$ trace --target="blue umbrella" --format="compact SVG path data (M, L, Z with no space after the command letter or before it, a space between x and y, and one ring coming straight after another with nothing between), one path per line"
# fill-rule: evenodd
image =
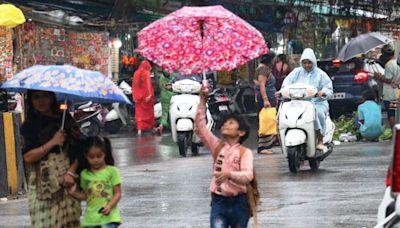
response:
M80 69L70 65L36 65L22 71L14 76L11 80L6 81L0 88L16 92L25 92L28 90L38 90L55 92L59 98L70 100L79 100L84 101L89 100L100 103L117 102L131 104L129 100L119 88L108 78L99 72Z
M58 95L56 96L66 101L88 101L88 100L101 103L117 102L121 103L132 104L129 100L119 88L108 78L99 72L80 69L70 65L36 65L22 71L9 80L2 84L1 88L9 91L20 92L25 92L28 90L38 90L54 92Z

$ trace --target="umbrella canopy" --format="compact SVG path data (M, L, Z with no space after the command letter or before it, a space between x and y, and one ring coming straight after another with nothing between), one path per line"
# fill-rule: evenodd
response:
M11 28L16 26L25 22L25 18L21 10L13 5L11 4L1 4L0 7L0 26L11 27Z
M184 7L152 23L143 29L137 34L139 45L137 51L146 58L170 72L177 71L183 75L194 74L210 71L214 71L231 70L243 64L268 52L267 46L261 33L249 24L237 16L221 6L209 6L205 7Z
M362 34L354 38L347 43L340 51L338 55L338 58L345 62L346 61L360 54L365 54L373 49L382 45L387 44L393 41L393 40L377 32L370 32L372 33L368 33Z
M39 90L55 92L58 98L69 100L75 100L101 102L117 102L131 104L128 98L124 94L112 81L102 74L100 72L80 69L70 65L36 65L22 71L14 76L11 80L6 81L0 88L16 92L25 92L28 90Z

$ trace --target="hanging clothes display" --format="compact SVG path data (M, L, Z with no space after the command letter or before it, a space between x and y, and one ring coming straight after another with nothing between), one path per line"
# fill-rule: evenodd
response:
M11 79L13 74L12 67L13 53L12 34L12 29L0 26L0 83L5 80L7 79Z
M110 50L108 45L109 39L108 33L102 32L84 32L72 31L62 27L54 27L40 23L30 22L16 28L16 50L16 54L20 60L17 66L19 71L36 64L41 64L45 65L50 64L70 64L80 68L99 71L108 76L108 69Z

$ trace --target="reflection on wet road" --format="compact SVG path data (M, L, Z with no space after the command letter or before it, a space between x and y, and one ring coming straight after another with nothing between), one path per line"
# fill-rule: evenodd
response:
M390 157L390 141L379 143L365 143L349 144L335 147L334 153L321 163L321 169L316 173L310 172L307 164L297 175L289 173L287 163L277 147L275 155L259 155L255 153L255 163L262 200L259 216L260 227L364 227L372 227L376 220L376 212L385 189L385 176ZM212 172L212 158L205 149L201 149L199 157L179 158L177 147L171 140L171 136L167 134L162 137L149 135L135 138L125 134L111 137L113 145L115 158L120 169L123 179L123 197L119 205L123 215L124 222L122 227L209 227L210 194L208 189ZM0 227L7 225L20 227L29 225L29 220L26 199L0 203ZM247 141L247 146L255 150L256 141L254 135Z

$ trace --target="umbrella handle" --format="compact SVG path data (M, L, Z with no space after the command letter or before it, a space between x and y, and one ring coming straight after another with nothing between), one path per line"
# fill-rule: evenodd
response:
M64 130L65 125L65 121L67 108L65 108L64 107L62 119L61 129ZM66 98L64 102L65 107L66 107L67 103L67 102Z
M63 114L62 119L61 130L64 130L65 125L65 121L67 109L66 106L67 108L67 101L65 98L64 103ZM59 149L61 153L63 150L62 146L59 146Z
M204 71L203 73L203 77L202 84L205 90L208 92L208 88L209 86L207 78L206 80L206 75Z

